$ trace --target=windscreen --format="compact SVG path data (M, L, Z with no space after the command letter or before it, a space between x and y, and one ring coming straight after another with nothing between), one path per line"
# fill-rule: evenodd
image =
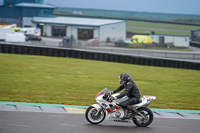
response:
M105 92L109 92L108 88L104 88L100 93L100 94L104 94Z

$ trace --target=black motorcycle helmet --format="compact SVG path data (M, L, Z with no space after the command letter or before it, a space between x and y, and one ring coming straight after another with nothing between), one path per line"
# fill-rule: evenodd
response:
M123 84L130 80L129 74L127 73L122 73L121 75L120 73L119 79L119 83L122 84Z

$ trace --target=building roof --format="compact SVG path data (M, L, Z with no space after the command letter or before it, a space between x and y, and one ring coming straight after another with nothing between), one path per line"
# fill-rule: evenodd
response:
M48 18L44 18L34 17L33 20L33 22L38 23L46 23L57 24L72 25L77 25L92 26L99 26L111 24L125 22L125 20L119 20L107 19L103 19L87 18L71 17L64 17Z
M14 5L17 7L26 7L39 8L56 8L54 6L45 4L37 3L21 3Z

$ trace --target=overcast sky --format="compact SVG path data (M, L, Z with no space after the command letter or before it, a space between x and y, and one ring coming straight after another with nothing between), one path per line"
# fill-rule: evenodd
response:
M44 3L46 3L61 7L67 7L86 8L100 9L117 10L131 11L148 12L155 12L168 13L187 14L195 14L200 15L200 0L44 0Z

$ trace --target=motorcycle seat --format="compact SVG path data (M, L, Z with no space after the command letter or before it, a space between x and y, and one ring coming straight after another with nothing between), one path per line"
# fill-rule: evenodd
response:
M139 104L143 101L140 99L134 104L132 104L132 106L138 104Z

